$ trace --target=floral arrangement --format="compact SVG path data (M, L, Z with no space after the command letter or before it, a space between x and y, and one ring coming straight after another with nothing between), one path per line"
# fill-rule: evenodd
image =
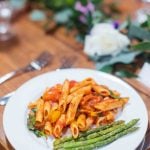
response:
M135 24L128 21L125 22L116 28L113 24L105 23L96 24L91 30L90 34L86 36L85 41L84 47L84 51L90 58L96 62L96 68L99 70L114 74L120 77L137 77L136 72L143 65L145 61L146 62L150 63L150 27L149 29L150 18L148 17L146 21L141 24L136 23L136 26Z
M90 58L96 62L96 69L100 70L114 74L121 77L136 77L135 71L143 65L145 61L150 62L150 17L148 16L144 22L140 23L132 23L128 18L124 23L120 23L112 17L118 15L119 10L116 8L114 3L112 3L108 6L109 10L109 13L105 12L103 8L104 4L102 0L43 0L39 0L39 3L52 12L51 18L56 24L59 28L60 25L65 27L68 29L73 29L77 31L77 40L84 43L84 51Z
M118 14L116 13L120 11L116 8L115 3L111 3L108 7L109 11L109 13L107 13L104 11L104 7L103 0L56 0L58 1L54 0L28 0L31 2L35 5L35 3L40 2L37 4L40 4L52 12L52 14L49 18L49 21L47 22L51 22L51 20L55 21L57 26L64 26L68 29L73 29L77 31L77 34L76 39L81 42L84 42L85 35L88 34L92 27L96 24L100 22L101 22L108 20L109 22L112 14ZM45 30L49 30L47 27Z

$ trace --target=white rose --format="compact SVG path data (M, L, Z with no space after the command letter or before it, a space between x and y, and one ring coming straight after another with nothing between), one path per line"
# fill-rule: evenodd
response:
M128 45L129 45L130 41L127 36L124 35L119 32L118 30L114 29L112 25L104 23L100 24L95 25L91 31L91 34L86 36L85 40L84 51L86 54L90 56L94 56L95 54L99 56L108 55L115 55L117 54L124 48Z

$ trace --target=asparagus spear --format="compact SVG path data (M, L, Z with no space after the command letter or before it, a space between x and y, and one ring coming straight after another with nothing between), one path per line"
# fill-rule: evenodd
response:
M78 138L81 138L96 132L109 128L113 126L114 126L124 123L124 121L123 120L119 120L119 121L114 122L107 125L104 125L97 128L92 129L82 133L80 133ZM56 139L53 144L54 144L54 146L61 144L65 142L74 140L75 139L71 136L67 137L61 138L60 139Z
M54 148L55 150L59 148L64 147L62 146L66 144L69 143L67 144L74 143L78 142L79 144L83 142L81 141L86 142L84 141L89 142L87 143L94 141L91 139L95 139L97 137L101 136L100 140L101 139L108 137L107 136L103 136L106 134L112 132L110 131L114 131L118 128L119 128L125 124L123 122L122 124L116 125L104 130L98 132L92 133L84 137L78 138L77 140L73 140L57 145L55 145ZM109 136L111 135L107 135Z
M85 141L70 142L66 142L57 147L57 146L53 148L57 148L56 149L61 147L64 148L74 148L88 145L93 144L97 142L99 142L109 138L120 132L122 132L122 131L127 129L135 125L139 120L140 119L134 119L132 120L125 125L124 124L122 125L121 123L120 127L119 127L113 131L108 133L109 134L105 134L101 136L98 136L98 137L91 139L86 140L88 139L83 140Z
M97 137L100 136L104 135L113 131L117 129L123 125L125 124L123 123L115 126L113 126L107 129L97 132L90 134L87 136L86 135L86 139L92 139ZM85 139L84 138L84 140L85 140ZM79 139L79 141L80 141L80 140Z
M103 141L100 141L93 144L88 145L75 148L73 149L76 150L86 150L84 149L89 150L93 150L94 148L98 148L104 146L113 142L123 136L133 132L137 130L139 127L132 127L130 128L129 128L121 132L120 132L117 134L113 136L112 136L109 138ZM69 148L63 150L70 150L73 148L69 149L71 148L67 149Z
M102 140L108 137L110 137L111 134L105 135L105 134L113 132L111 131L115 131L115 130L125 126L125 125L123 122L122 124L116 125L104 130L98 132L92 133L84 137L78 138L77 140L73 140L57 145L54 146L54 149L56 150L66 146L63 145L67 144L67 145L71 143L77 143L80 144L76 146L78 146L83 143L84 144L88 143L88 144L92 143L96 140ZM99 137L99 139L96 139L96 137Z

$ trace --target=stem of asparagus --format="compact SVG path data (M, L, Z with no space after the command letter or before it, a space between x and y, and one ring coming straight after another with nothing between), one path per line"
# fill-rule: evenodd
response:
M118 128L108 129L104 130L104 134L101 133L99 136L98 132L96 138L90 139L86 139L86 137L84 141L80 141L74 142L76 141L71 142L70 140L70 142L66 142L62 144L57 147L57 146L55 147L56 149L61 148L74 148L88 145L93 144L97 142L98 142L108 139L116 134L125 130L135 125L139 120L140 119L134 119L132 120L128 123L125 125L124 124L118 125ZM109 130L109 132L106 131Z
M124 121L123 120L119 120L119 121L114 122L110 124L101 126L97 128L92 129L82 133L80 133L78 138L81 138L81 140L83 136L84 137L96 132L99 132L100 131L111 127L114 126L124 123ZM71 136L70 137L66 137L58 139L57 138L54 142L54 146L64 143L65 142L67 142L75 139Z
M123 136L133 132L137 130L139 127L133 127L129 128L121 132L120 132L117 134L113 136L112 136L109 138L103 141L99 141L93 144L90 144L88 145L75 148L73 149L76 150L86 150L84 149L89 150L93 150L95 148L99 148L106 145L111 143L118 139L119 138ZM67 149L65 147L64 150L71 150L72 148Z
M102 130L98 132L92 133L84 137L78 138L77 140L73 140L62 143L63 144L55 145L54 148L55 150L59 149L63 147L65 147L66 143L67 145L72 143L76 143L80 145L82 142L82 144L86 144L88 142L89 144L93 142L93 141L97 139L94 138L99 137L99 140L102 140L110 136L110 133L109 135L105 135L105 134L113 132L111 131L116 131L114 130L121 128L119 127L124 127L125 125L123 122L122 124L116 125L104 130Z

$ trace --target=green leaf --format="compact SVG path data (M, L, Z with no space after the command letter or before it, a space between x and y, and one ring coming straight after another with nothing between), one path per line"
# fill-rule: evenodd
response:
M150 31L150 15L148 15L148 20L147 23L148 21L147 25L148 23L148 28Z
M103 14L99 11L94 11L92 14L92 24L94 25L98 23L102 20L103 16Z
M29 18L33 21L41 21L46 19L46 13L45 15L44 11L36 9L34 10L32 10L29 15Z
M112 98L119 99L120 97L121 96L116 96L110 89L109 92L110 90L110 95Z
M150 42L142 42L136 45L134 45L130 48L134 50L145 51L150 51Z
M121 70L116 72L115 71L115 75L122 78L126 77L129 78L133 78L137 77L137 75L131 72L125 70Z
M70 9L64 9L64 10L57 12L54 16L54 20L59 24L64 24L68 22L70 18L73 14L72 10Z
M103 67L99 70L107 73L112 73L113 69L113 66L112 65L108 65Z
M39 130L35 130L33 131L36 136L39 137L46 136L44 132Z
M147 20L141 24L141 27L146 28L149 30L150 30L150 15L148 15L147 18Z
M109 60L99 61L96 63L96 68L99 70L105 66L110 65L117 64L115 63L120 63L129 64L134 61L135 57L139 54L141 53L139 52L124 52L120 53L120 54L110 58Z
M150 32L138 26L131 24L129 28L128 35L130 38L137 38L143 40L150 40Z

